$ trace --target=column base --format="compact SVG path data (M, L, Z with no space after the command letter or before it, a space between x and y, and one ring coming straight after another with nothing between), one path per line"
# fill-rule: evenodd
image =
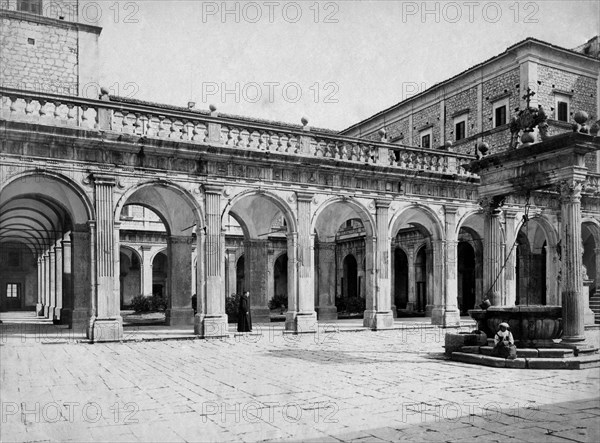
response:
M270 318L270 309L267 307L253 307L251 306L250 310L252 319L252 323L270 323L271 319Z
M337 307L333 306L319 306L315 308L317 316L318 321L333 320L338 320L338 314Z
M303 312L289 311L286 315L286 322L285 327L286 331L292 332L296 334L307 333L316 333L318 328L317 315L315 311L309 312Z
M363 326L374 330L391 329L394 325L394 319L393 315L391 311L383 311L365 310L363 320Z
M167 326L175 327L178 326L190 326L194 325L194 317L193 310L190 306L190 308L170 308L166 310L165 320Z
M415 311L416 305L416 303L414 302L409 301L408 303L407 301L406 310L409 311Z
M52 314L53 324L61 324L61 314L62 308L58 307L55 307Z
M438 325L444 327L456 326L460 326L460 312L456 309L448 309L441 307L434 307L431 312L431 325Z
M44 310L44 306L42 304L38 303L37 305L36 303L36 315L39 316L43 316Z
M394 319L397 318L397 308L395 304L392 304L391 307L392 314Z
M229 336L228 327L228 319L226 315L218 316L208 316L204 314L197 314L194 318L194 333L203 338L223 338Z
M117 317L104 319L100 318L95 319L91 328L92 333L90 339L94 342L106 342L123 340L123 332L122 317L118 315Z
M50 318L50 312L51 312L53 307L46 305L44 305L43 310L43 316L46 318Z
M564 348L573 349L575 357L583 354L593 354L598 352L598 348L587 342L585 339L581 341L575 342L567 341L563 338L559 343L554 343L554 347L560 348Z

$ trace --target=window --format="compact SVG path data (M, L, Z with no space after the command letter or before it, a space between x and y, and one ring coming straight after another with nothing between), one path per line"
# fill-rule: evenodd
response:
M570 108L571 95L565 93L561 93L555 92L555 119L564 122L568 122L569 118Z
M17 9L18 11L31 13L41 15L42 11L42 0L17 0Z
M504 99L498 100L493 103L493 127L495 128L507 124L508 120L509 98L505 97Z
M16 283L7 283L6 292L6 297L9 298L18 298L18 291L19 285Z
M500 106L502 107L497 107L495 110L494 117L495 121L494 122L494 127L502 126L502 125L506 124L506 106Z
M421 147L426 148L430 148L431 146L431 136L430 134L426 134L421 137Z
M455 140L457 141L465 138L465 129L466 129L465 125L466 121L461 121L455 124Z
M567 122L568 120L568 103L563 101L558 101L557 106L557 120Z

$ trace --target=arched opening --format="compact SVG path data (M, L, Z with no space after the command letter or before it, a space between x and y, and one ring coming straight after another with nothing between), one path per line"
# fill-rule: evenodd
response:
M280 309L282 304L287 307L288 272L288 258L287 254L282 254L275 260L273 272L273 293L276 301L275 305L275 309Z
M288 205L277 196L266 193L257 193L252 192L242 194L235 198L222 217L222 228L225 232L226 247L232 251L232 255L243 250L243 258L238 259L235 269L237 292L249 291L251 316L254 323L267 323L271 321L271 311L268 306L274 304L276 296L284 294L288 297L287 306L293 305L296 300L290 300L291 289L294 283L287 278L290 264L285 257L276 263L275 256L282 252L287 253L292 245L288 241L288 234L293 232L295 219ZM234 276L231 264L226 271L227 275Z
M399 309L406 310L409 298L408 296L409 286L409 267L408 258L405 252L400 248L395 248L394 253L394 273L393 286L395 306Z
M428 274L427 269L427 250L425 246L423 246L417 252L415 260L415 271L416 293L416 305L415 307L418 312L425 312L427 305L427 279Z
M582 223L582 230L583 255L582 259L584 268L585 266L584 279L589 288L589 294L593 296L600 291L600 288L598 284L598 258L596 252L600 246L597 242L596 234L600 234L600 228L596 225L592 223ZM587 274L587 279L585 278Z
M420 315L433 316L434 305L442 307L444 277L441 262L443 256L441 223L434 212L430 208L419 205L413 205L405 208L397 213L393 220L391 232L393 235L392 248L399 247L407 253L408 269L407 277L408 283L408 299L406 303L406 310L398 315ZM440 320L432 318L432 322ZM395 278L393 284L397 283Z
M245 258L242 254L238 260L236 266L236 293L239 295L243 293L245 289Z
M155 256L152 262L152 293L153 297L158 297L168 299L169 295L168 290L169 267L167 255L163 252L158 252Z
M17 179L5 184L0 193L0 312L13 310L31 311L31 317L41 316L57 324L61 324L81 330L88 324L92 299L90 231L88 221L94 218L92 206L84 192L68 179L58 175L41 172L23 174ZM18 316L20 322L24 317Z
M475 250L468 241L460 241L458 245L458 296L459 308L462 314L466 314L469 309L474 309L476 299L475 292L476 288L475 269Z
M549 261L548 252L548 236L544 227L542 220L534 218L529 220L527 224L521 227L517 236L516 259L516 267L515 271L516 279L516 305L547 305L549 297L548 290L549 286L548 275L548 265Z
M142 278L140 294L146 298L150 294L151 300L140 299L140 305L146 310L164 312L165 324L172 326L191 326L194 322L194 314L191 297L194 293L201 294L199 281L192 276L195 268L193 264L194 249L198 247L196 232L203 227L203 218L195 200L186 191L171 183L161 181L147 183L133 189L125 194L117 206L117 214L120 221L120 243L134 249L142 251L141 270ZM156 315L151 315L151 324L157 323ZM204 257L195 254L200 261ZM128 319L124 315L124 323Z
M141 294L141 262L137 253L132 249L121 247L120 256L120 271L119 275L120 281L120 303L121 309L130 309L132 304L133 298Z
M358 297L358 268L356 260L353 255L349 254L344 258L343 263L342 292L342 296L346 298L354 298Z
M320 320L334 319L345 316L364 317L364 326L370 326L376 311L374 295L375 291L375 280L371 271L374 266L373 227L374 223L368 211L357 202L350 200L333 200L321 208L317 213L313 222L315 238L316 263L315 300L317 315Z

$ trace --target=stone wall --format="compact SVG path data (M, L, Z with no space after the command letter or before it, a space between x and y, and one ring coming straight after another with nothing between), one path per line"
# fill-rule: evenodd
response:
M519 68L516 68L503 74L483 82L482 89L483 100L482 105L482 131L492 130L494 126L493 115L493 105L496 100L509 96L509 106L507 110L507 121L509 121L511 116L515 114L520 105L520 76Z
M438 148L440 143L439 118L440 120L439 111L439 104L435 104L415 113L413 116L413 138L412 143L408 143L414 147L419 147L421 143L420 135L420 131L432 125L432 130L431 147Z
M458 117L457 113L468 110L468 113L466 125L466 137L474 135L477 130L476 126L477 122L477 87L473 87L452 96L446 98L445 103L446 112L445 131L445 139L455 142L455 134L454 117Z
M17 19L4 16L0 20L0 45L2 49L0 53L0 85L7 87L70 95L77 95L79 90L78 77L78 30L38 23L24 19Z
M538 70L538 103L544 107L549 118L556 118L555 101L555 97L554 92L572 93L569 113L570 111L569 121L572 122L573 114L577 111L582 110L587 112L592 118L596 116L597 91L596 80L590 77L579 75L543 65L539 65Z

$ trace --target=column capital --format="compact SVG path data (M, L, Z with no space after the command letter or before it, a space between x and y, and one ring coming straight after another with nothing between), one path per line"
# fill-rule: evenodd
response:
M583 181L575 179L570 179L561 181L558 186L562 202L580 202L583 185Z
M96 173L94 172L89 176L93 181L95 185L115 186L117 184L117 180L115 175L109 174Z
M298 202L306 202L310 203L314 197L314 193L305 191L296 191L296 197Z
M460 207L461 206L451 205L444 205L444 210L447 216L448 215L456 215Z
M218 184L205 184L202 186L205 192L205 193L214 194L222 194L224 190L224 185Z
M392 202L392 200L390 199L376 199L375 202L376 209L388 209Z
M495 216L499 216L502 211L500 209L503 205L505 200L505 196L499 196L487 197L487 196L479 199L478 203L482 208L486 215Z

